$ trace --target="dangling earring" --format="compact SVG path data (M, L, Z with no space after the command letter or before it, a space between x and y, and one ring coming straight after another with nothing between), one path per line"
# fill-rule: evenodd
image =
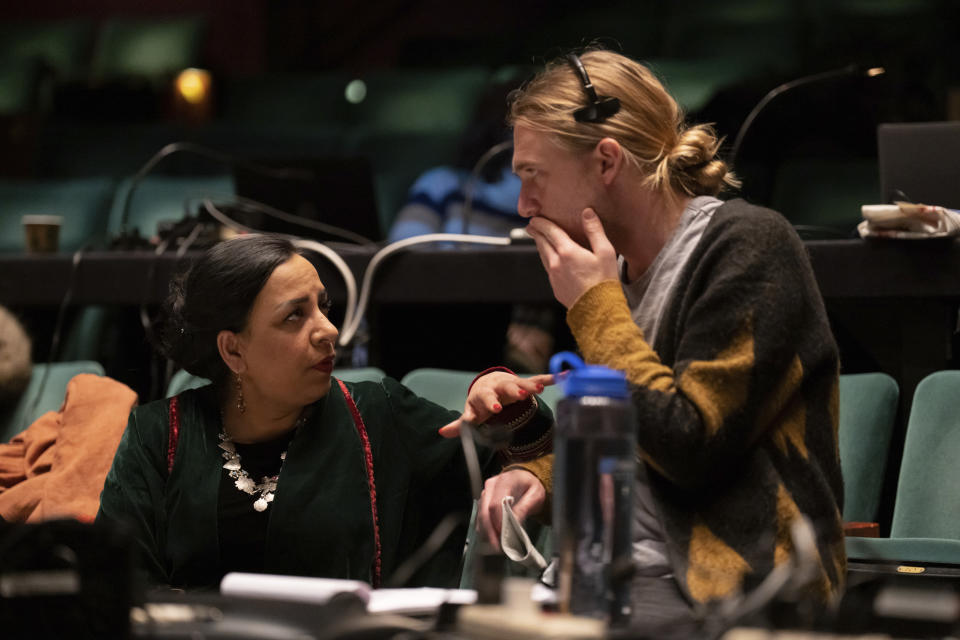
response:
M238 373L235 378L237 393L237 402L236 406L238 410L241 414L245 413L246 408L245 401L242 388L242 380L240 374Z

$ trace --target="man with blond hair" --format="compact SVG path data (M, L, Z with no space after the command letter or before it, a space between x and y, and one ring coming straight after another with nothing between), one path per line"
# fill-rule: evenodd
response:
M567 321L586 361L625 371L631 385L641 466L636 485L632 594L634 627L649 634L691 636L703 631L719 606L754 590L773 570L790 568L799 555L796 531L807 523L815 543L800 592L811 600L829 606L842 592L846 567L841 516L843 489L837 443L838 353L803 245L783 216L737 199L722 201L716 195L738 182L718 154L720 142L709 125L686 126L679 106L646 67L616 53L595 50L553 62L511 98L510 120L514 128L514 170L523 181L518 207L535 242L557 300L567 308ZM480 528L494 545L499 537L501 499L512 495L519 517L542 512L552 490L553 457L511 467L487 482L479 509Z

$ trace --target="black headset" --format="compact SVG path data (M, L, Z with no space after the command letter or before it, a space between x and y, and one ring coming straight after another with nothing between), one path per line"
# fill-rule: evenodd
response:
M590 104L573 112L574 118L577 122L590 123L601 123L615 114L620 110L620 102L618 98L606 96L598 96L595 89L590 80L586 70L582 62L576 54L569 53L566 58L580 79Z

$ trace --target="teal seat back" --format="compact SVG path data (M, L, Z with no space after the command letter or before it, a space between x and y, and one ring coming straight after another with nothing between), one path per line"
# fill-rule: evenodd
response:
M891 526L891 538L936 538L960 540L960 454L960 370L936 372L921 380L915 391L908 422Z
M401 379L401 383L418 395L449 409L457 411L463 410L469 386L478 373L473 372L433 368L422 368L410 371Z
M107 215L115 184L114 179L103 177L61 180L0 180L0 251L17 252L24 250L24 233L21 220L24 214L50 214L63 216L59 239L59 251L73 251L88 243L99 244L105 235Z
M132 20L110 18L103 23L94 50L91 66L92 76L97 79L137 76L148 78L162 78L198 64L204 26L204 20L195 16L168 19Z
M192 374L180 368L171 378L168 384L165 397L169 398L190 389L197 388L210 384L210 380Z
M171 378L167 388L166 397L171 397L187 390L204 386L210 383L208 379L195 376L184 370L178 370ZM378 381L386 376L385 372L375 367L364 367L360 368L348 368L335 370L334 377L350 382L369 381Z
M9 62L0 59L0 116L14 116L38 111L40 101L40 75L39 66L31 61L19 62L21 61Z
M160 222L174 222L183 219L186 214L195 215L200 198L209 198L215 202L229 199L235 192L233 178L228 175L192 177L175 177L155 175L146 177L137 185L131 201L128 213L128 227L138 229L141 236L148 238L156 236ZM126 179L117 189L110 212L108 232L113 235L120 231L124 204L131 185L131 179Z
M420 368L408 372L401 380L402 384L421 396L447 408L458 411L462 411L466 399L469 386L479 372L433 368ZM555 412L557 403L563 396L561 388L555 385L545 387L539 397Z
M13 22L0 25L0 60L38 60L60 79L71 80L81 78L86 71L90 56L94 33L93 23L87 20L64 20L60 21Z
M104 368L96 361L77 361L34 365L30 382L16 405L0 419L0 442L7 442L48 411L58 411L62 406L69 381L78 374L87 373L104 376Z
M862 219L861 205L879 203L880 196L879 175L876 160L852 158L838 159L797 158L783 162L777 171L772 194L771 207L784 215L792 224L821 228L825 231L833 231L837 236L850 235Z
M359 79L365 88L362 99L350 105L350 118L353 123L380 131L443 131L458 134L464 132L472 119L477 102L489 79L489 71L483 67L461 67L450 69L391 69L372 72Z
M233 123L241 123L256 127L276 128L282 126L294 126L300 129L309 126L327 125L340 130L348 119L349 107L353 106L345 99L345 90L349 81L348 76L339 70L319 73L276 73L223 79L218 90L218 102L222 104L222 120Z
M839 445L841 464L844 481L844 498L843 519L849 522L877 522L882 488L891 437L896 418L899 395L899 387L892 377L883 373L841 374L839 386Z
M358 367L356 368L339 368L334 370L333 377L349 382L354 382L369 381L378 382L387 376L384 371L376 367Z

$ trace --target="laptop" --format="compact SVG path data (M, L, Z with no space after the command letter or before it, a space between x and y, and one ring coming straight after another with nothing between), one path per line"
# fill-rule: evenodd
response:
M235 191L243 207L245 199L261 203L281 212L305 218L318 224L309 227L261 213L246 220L255 220L257 230L289 234L323 241L360 242L366 240L376 242L383 238L377 208L372 167L366 158L357 156L312 156L310 157L259 158L252 161L259 165L283 170L282 174L268 174L248 166L237 166L234 170Z
M882 202L906 199L913 202L942 206L952 209L960 209L960 121L940 122L881 124L878 128L878 157Z

